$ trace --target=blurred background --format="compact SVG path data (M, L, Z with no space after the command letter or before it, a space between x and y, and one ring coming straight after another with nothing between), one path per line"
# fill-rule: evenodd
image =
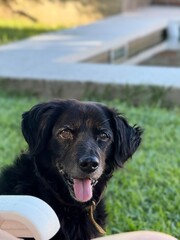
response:
M138 123L144 130L143 143L135 155L122 170L116 172L107 190L106 197L106 206L108 214L107 229L107 234L140 230L150 230L166 232L180 239L180 190L179 186L180 172L180 72L180 0L90 0L78 0L74 1L64 0L0 0L0 168L12 163L18 154L27 148L21 133L21 116L23 112L31 108L34 104L54 98L76 98L80 100L99 101L117 109L121 113L127 117L131 124Z

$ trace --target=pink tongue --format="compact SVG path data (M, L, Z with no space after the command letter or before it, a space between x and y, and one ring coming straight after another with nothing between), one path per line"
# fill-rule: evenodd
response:
M89 201L92 197L92 189L91 180L89 179L74 179L74 192L75 196L78 201L83 202Z

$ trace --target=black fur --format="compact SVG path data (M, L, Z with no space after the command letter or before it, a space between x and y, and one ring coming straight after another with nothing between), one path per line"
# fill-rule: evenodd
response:
M96 208L94 212L94 217L96 221L100 226L104 227L106 214L104 209L103 192L115 169L123 166L127 159L131 157L138 147L141 141L141 135L142 131L138 126L131 127L125 118L118 114L116 111L98 103L82 102L74 100L58 100L49 102L38 104L29 111L24 113L22 117L22 132L28 144L28 151L24 153L17 159L13 165L3 170L0 177L0 194L16 195L30 195L38 197L45 201L53 208L57 215L61 224L60 230L52 240L88 240L100 235L89 215L89 208L94 200L96 204ZM76 179L91 179L91 181L99 181L92 188L92 198L87 200L78 200L73 188L75 184L70 183Z

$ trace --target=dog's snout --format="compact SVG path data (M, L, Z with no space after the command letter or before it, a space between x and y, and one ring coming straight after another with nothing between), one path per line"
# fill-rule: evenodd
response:
M81 158L80 158L79 162L79 166L82 171L89 173L93 172L98 168L99 164L99 159L96 157L83 157Z

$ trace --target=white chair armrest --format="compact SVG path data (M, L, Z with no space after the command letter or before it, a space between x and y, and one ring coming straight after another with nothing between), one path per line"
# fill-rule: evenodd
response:
M60 228L60 224L58 218L53 210L48 204L41 200L35 197L31 196L22 196L2 195L0 198L0 229L8 232L14 236L19 237L32 237L38 240L48 240L54 236Z

